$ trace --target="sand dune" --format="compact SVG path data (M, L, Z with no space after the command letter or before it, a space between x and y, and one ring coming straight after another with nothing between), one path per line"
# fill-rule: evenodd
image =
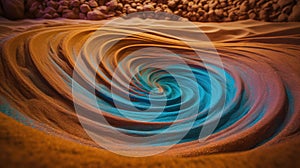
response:
M192 132L183 138L183 141L161 155L192 156L192 158L181 158L175 161L174 157L166 156L161 160L153 159L153 164L160 163L176 166L174 162L187 165L191 163L200 165L213 164L202 160L218 160L218 164L231 165L238 157L243 158L235 166L240 165L251 157L253 163L248 166L256 165L262 160L257 156L263 156L266 151L271 153L266 162L276 165L275 160L286 153L285 159L280 160L280 164L287 162L299 154L299 147L300 109L299 101L300 97L300 49L300 23L268 23L249 20L230 23L195 23L209 38L220 56L228 79L225 84L226 90L222 90L222 84L216 86L216 93L226 97L224 104L225 111L222 115L214 133L202 143L198 142L199 135ZM105 34L100 37L93 35L97 29L108 21L89 22L85 21L57 20L26 20L15 22L2 19L0 29L1 44L0 73L2 81L0 84L1 108L3 112L25 124L59 138L54 138L18 124L2 115L2 127L11 126L11 129L0 134L4 139L22 135L24 141L27 134L31 136L24 146L20 145L26 151L32 149L31 142L43 146L47 139L61 148L65 148L68 153L72 153L73 149L78 147L80 153L88 158L105 158L124 160L129 164L138 164L145 165L146 160L132 160L111 154L103 149L96 149L91 147L102 148L87 135L82 127L83 121L97 121L96 119L75 112L72 93L73 72L77 59L80 53L90 67L97 60L103 46L110 45L105 42L95 44L93 52L86 43L88 39L104 38ZM129 74L131 69L140 67L138 59L145 61L147 57L132 58L129 53L147 45L169 49L177 54L181 54L184 61L200 72L207 76L201 69L206 68L203 60L196 58L190 48L176 39L171 40L168 30L178 30L193 35L193 30L188 27L180 27L175 24L169 24L167 30L158 30L154 34L139 33L123 40L110 51L110 55L103 58L101 71L96 73L100 88L117 89L122 93L122 82L117 81L119 88L110 83L113 70L121 60L128 60L124 64L124 72ZM124 133L133 134L133 129L137 127L141 129L134 134L142 137L148 134L161 131L170 124L175 115L166 114L163 121L145 122L129 120L117 114L107 95L99 90L99 100L107 103L101 107L107 120L113 125L120 127ZM77 83L85 89L85 93L89 93L91 85L83 74L78 71ZM203 127L202 119L207 116L200 113L195 119L197 124L193 125L191 130L198 133ZM123 32L116 28L108 29L106 33L115 35L116 40L120 34L138 30L123 27ZM77 102L80 106L93 115L98 114L93 106L85 102ZM18 153L13 145L7 144L4 149L11 154L2 158L14 158L14 153ZM217 82L220 75L216 69L206 67L207 71L211 71ZM179 129L175 132L170 132L165 135L174 138L183 131ZM92 123L90 126L99 130L106 131L103 127ZM191 101L195 99L196 94L188 94L187 101ZM209 56L204 56L208 65L214 63ZM233 154L228 154L201 156L205 154L224 153L237 152ZM215 113L211 113L207 119L213 123ZM206 96L215 96L211 92L203 91ZM205 54L204 50L195 44L195 48ZM139 83L133 83L131 87L136 88L140 87ZM68 154L68 158L76 158L77 154ZM208 114L205 107L201 107L203 114ZM133 88L132 93L144 95ZM8 140L3 140L0 145L4 147ZM75 142L69 147L66 140ZM41 152L45 152L50 149L41 147ZM96 152L93 156L88 155L90 151ZM152 144L163 146L159 141ZM112 142L121 142L116 137ZM172 105L183 105L175 101ZM78 165L88 163L81 160ZM51 150L51 158L56 152ZM59 149L56 153L61 153L64 149ZM24 136L21 132L16 129L24 130ZM148 55L149 59L154 59L152 55ZM177 99L174 95L168 99ZM203 89L209 85L202 84ZM188 117L181 121L189 121ZM204 97L202 101L209 99ZM126 81L125 77L121 79Z

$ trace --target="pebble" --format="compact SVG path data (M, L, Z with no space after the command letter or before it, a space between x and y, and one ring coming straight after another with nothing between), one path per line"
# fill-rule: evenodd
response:
M285 7L285 6L293 3L295 1L293 0L279 0L278 3L281 8Z
M92 20L100 20L105 18L105 14L104 14L101 12L97 10L92 10L94 11L89 11L87 14L87 19Z
M294 6L290 15L288 19L290 21L300 21L300 3L298 0L298 3Z
M1 0L1 4L3 9L4 16L10 19L20 19L24 18L25 14L24 16L25 9L24 0Z
M89 6L93 8L98 7L98 3L94 0L91 0L88 2Z
M280 22L287 21L288 19L288 15L284 13L283 13L279 15L278 20Z
M79 7L80 5L80 1L78 0L72 0L71 2L71 6L75 7Z
M82 4L80 7L80 11L83 13L87 13L87 12L91 11L91 10L90 6L86 4Z

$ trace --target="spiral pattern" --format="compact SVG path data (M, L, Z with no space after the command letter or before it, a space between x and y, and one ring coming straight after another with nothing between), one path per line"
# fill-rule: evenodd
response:
M212 23L197 25L197 30L193 24L178 24L179 22L168 21L146 20L149 24L144 27L143 20L132 20L133 26L118 24L99 27L97 24L60 24L56 22L42 26L33 26L11 35L1 33L1 78L6 82L1 82L1 97L8 101L11 107L28 117L34 126L47 132L88 145L97 146L125 152L129 149L140 152L146 151L145 155L160 149L167 149L174 144L167 152L188 156L202 154L245 150L277 143L288 137L297 135L299 131L299 91L300 75L299 24L273 24L250 21L239 22L239 27L231 27L227 23L220 27ZM10 33L12 27L0 26L5 32ZM204 33L199 32L198 26Z

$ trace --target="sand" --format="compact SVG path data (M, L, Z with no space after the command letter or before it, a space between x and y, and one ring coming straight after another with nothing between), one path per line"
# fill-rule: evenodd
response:
M92 22L61 19L55 20L26 20L15 22L2 19L0 28L1 36L1 55L0 74L2 80L0 90L2 111L28 126L23 125L6 116L1 113L1 164L15 166L34 164L39 167L45 166L50 167L57 164L64 166L83 166L87 165L97 167L102 165L115 167L146 166L195 167L224 167L228 166L237 167L245 166L250 167L264 166L277 167L289 167L299 165L297 158L300 152L299 135L300 122L299 88L300 78L299 23L267 23L250 20L228 23L196 23L212 41L222 59L226 69L233 76L236 92L231 102L237 102L242 101L249 110L236 119L234 123L225 126L218 132L214 134L203 145L193 139L175 146L158 157L142 158L142 159L122 157L106 151L93 142L82 128L73 107L71 89L65 81L67 75L72 76L74 61L84 43L100 25L107 22L103 21ZM144 124L157 126L157 123L142 123L124 120L119 117L112 117L107 115L111 122L116 122L118 126L131 125L143 128ZM127 41L120 47L129 46L134 45ZM9 111L7 105L19 112L17 113ZM112 62L117 58L111 57L106 63ZM199 60L191 63L198 67ZM85 103L84 108L94 110ZM192 56L188 54L185 59L190 60ZM228 113L234 116L235 109ZM175 23L172 28L177 29ZM23 119L19 114L25 115Z

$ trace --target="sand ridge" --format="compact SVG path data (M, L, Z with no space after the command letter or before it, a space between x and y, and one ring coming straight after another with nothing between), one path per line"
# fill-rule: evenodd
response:
M300 74L299 63L299 23L265 23L249 20L240 22L219 24L213 23L196 23L213 42L224 63L225 67L233 77L236 82L237 92L232 102L237 102L243 99L242 95L247 97L245 104L251 107L246 115L239 117L236 121L210 137L205 145L200 145L196 140L180 144L166 153L171 155L196 156L206 154L249 150L256 147L257 150L279 143L292 136L297 136L299 128L299 93ZM54 135L90 146L100 147L89 138L82 128L73 107L71 91L65 81L67 73L71 77L75 59L83 44L104 21L94 22L80 21L75 25L73 21L63 19L47 21L43 20L25 20L17 23L3 19L0 27L1 31L1 75L2 79L0 93L8 101L11 106L34 121L33 125L39 129ZM258 119L261 109L265 109L262 117ZM243 89L246 93L240 94ZM175 23L172 28L177 28ZM119 120L117 117L111 120Z

